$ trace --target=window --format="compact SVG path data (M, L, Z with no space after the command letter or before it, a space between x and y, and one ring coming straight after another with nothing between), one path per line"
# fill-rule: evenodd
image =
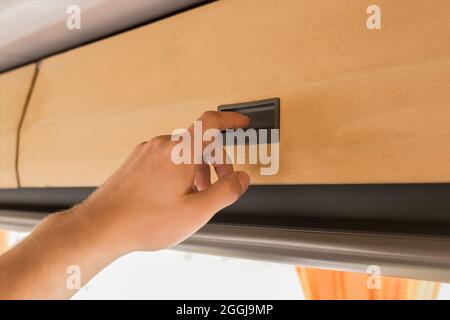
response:
M300 268L290 265L188 253L172 250L165 250L158 252L137 252L123 257L106 268L94 278L75 295L73 299L305 299L312 294L314 298L325 297L330 291L337 292L346 292L347 296L355 297L359 294L364 299L362 292L367 292L367 288L358 286L368 275ZM435 285L423 281L403 280L393 278L383 281L385 292L402 281L417 285L418 297L431 296L434 287L437 291L437 299L443 300L450 299L450 284ZM12 246L27 236L26 232L3 232L7 248ZM364 279L351 287L348 282L341 279ZM412 297L410 287L409 292L403 292L402 298ZM309 276L309 281L304 281L305 271ZM322 277L322 281L317 281L317 276ZM378 291L372 297L380 296ZM298 275L303 272L303 277ZM304 288L309 291L305 293Z

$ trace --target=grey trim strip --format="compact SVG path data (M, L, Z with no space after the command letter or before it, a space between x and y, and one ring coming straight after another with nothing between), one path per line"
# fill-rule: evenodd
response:
M209 224L194 235L172 249L190 252L291 264L321 268L365 273L369 265L375 265L379 266L383 275L405 277L416 279L444 282L450 282L450 238L446 237L396 235L370 233L346 232L334 232L323 230L292 229ZM15 211L9 210L0 210L0 227L22 231L30 230L44 218L47 214Z
M3 229L18 231L29 231L42 221L48 214L40 212L19 211L13 210L0 209L0 228Z
M450 282L450 238L419 237L356 233L345 233L321 231L278 229L221 225L208 225L189 239L175 248L179 250L248 259L252 259L337 270L367 273L368 266L375 265L380 267L382 275L404 277L415 279L444 282Z

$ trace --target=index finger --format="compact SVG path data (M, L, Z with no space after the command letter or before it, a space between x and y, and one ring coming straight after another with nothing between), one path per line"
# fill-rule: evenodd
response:
M236 112L229 112L231 111L223 112L211 111L207 111L202 114L202 116L197 120L202 122L202 128L203 132L209 129L213 129L214 128L223 131L227 129L233 129L244 128L248 125L250 121L248 117ZM191 136L194 132L194 124L189 129Z

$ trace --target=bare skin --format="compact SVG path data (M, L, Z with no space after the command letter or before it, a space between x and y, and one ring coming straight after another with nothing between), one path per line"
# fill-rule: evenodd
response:
M0 257L0 299L68 299L77 292L67 286L67 267L73 265L79 266L81 273L81 284L83 285L104 268L118 258L133 251L154 251L171 247L183 241L202 227L220 210L234 203L246 190L250 182L249 176L243 172L234 172L232 165L221 165L214 167L219 180L212 185L210 179L210 167L206 165L175 165L171 160L171 151L175 143L170 140L170 136L159 136L147 142L139 144L118 170L83 203L69 210L51 215L47 218L23 241ZM211 111L202 114L203 129L216 128L222 130L229 128L245 128L248 124L248 118L239 114L230 112L220 113Z

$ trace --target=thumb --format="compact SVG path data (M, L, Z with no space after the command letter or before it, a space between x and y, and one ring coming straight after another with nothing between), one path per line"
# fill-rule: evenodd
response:
M250 182L250 177L246 172L232 172L224 176L208 188L202 191L190 195L193 199L193 205L205 212L212 215L237 201L242 194L247 190Z

